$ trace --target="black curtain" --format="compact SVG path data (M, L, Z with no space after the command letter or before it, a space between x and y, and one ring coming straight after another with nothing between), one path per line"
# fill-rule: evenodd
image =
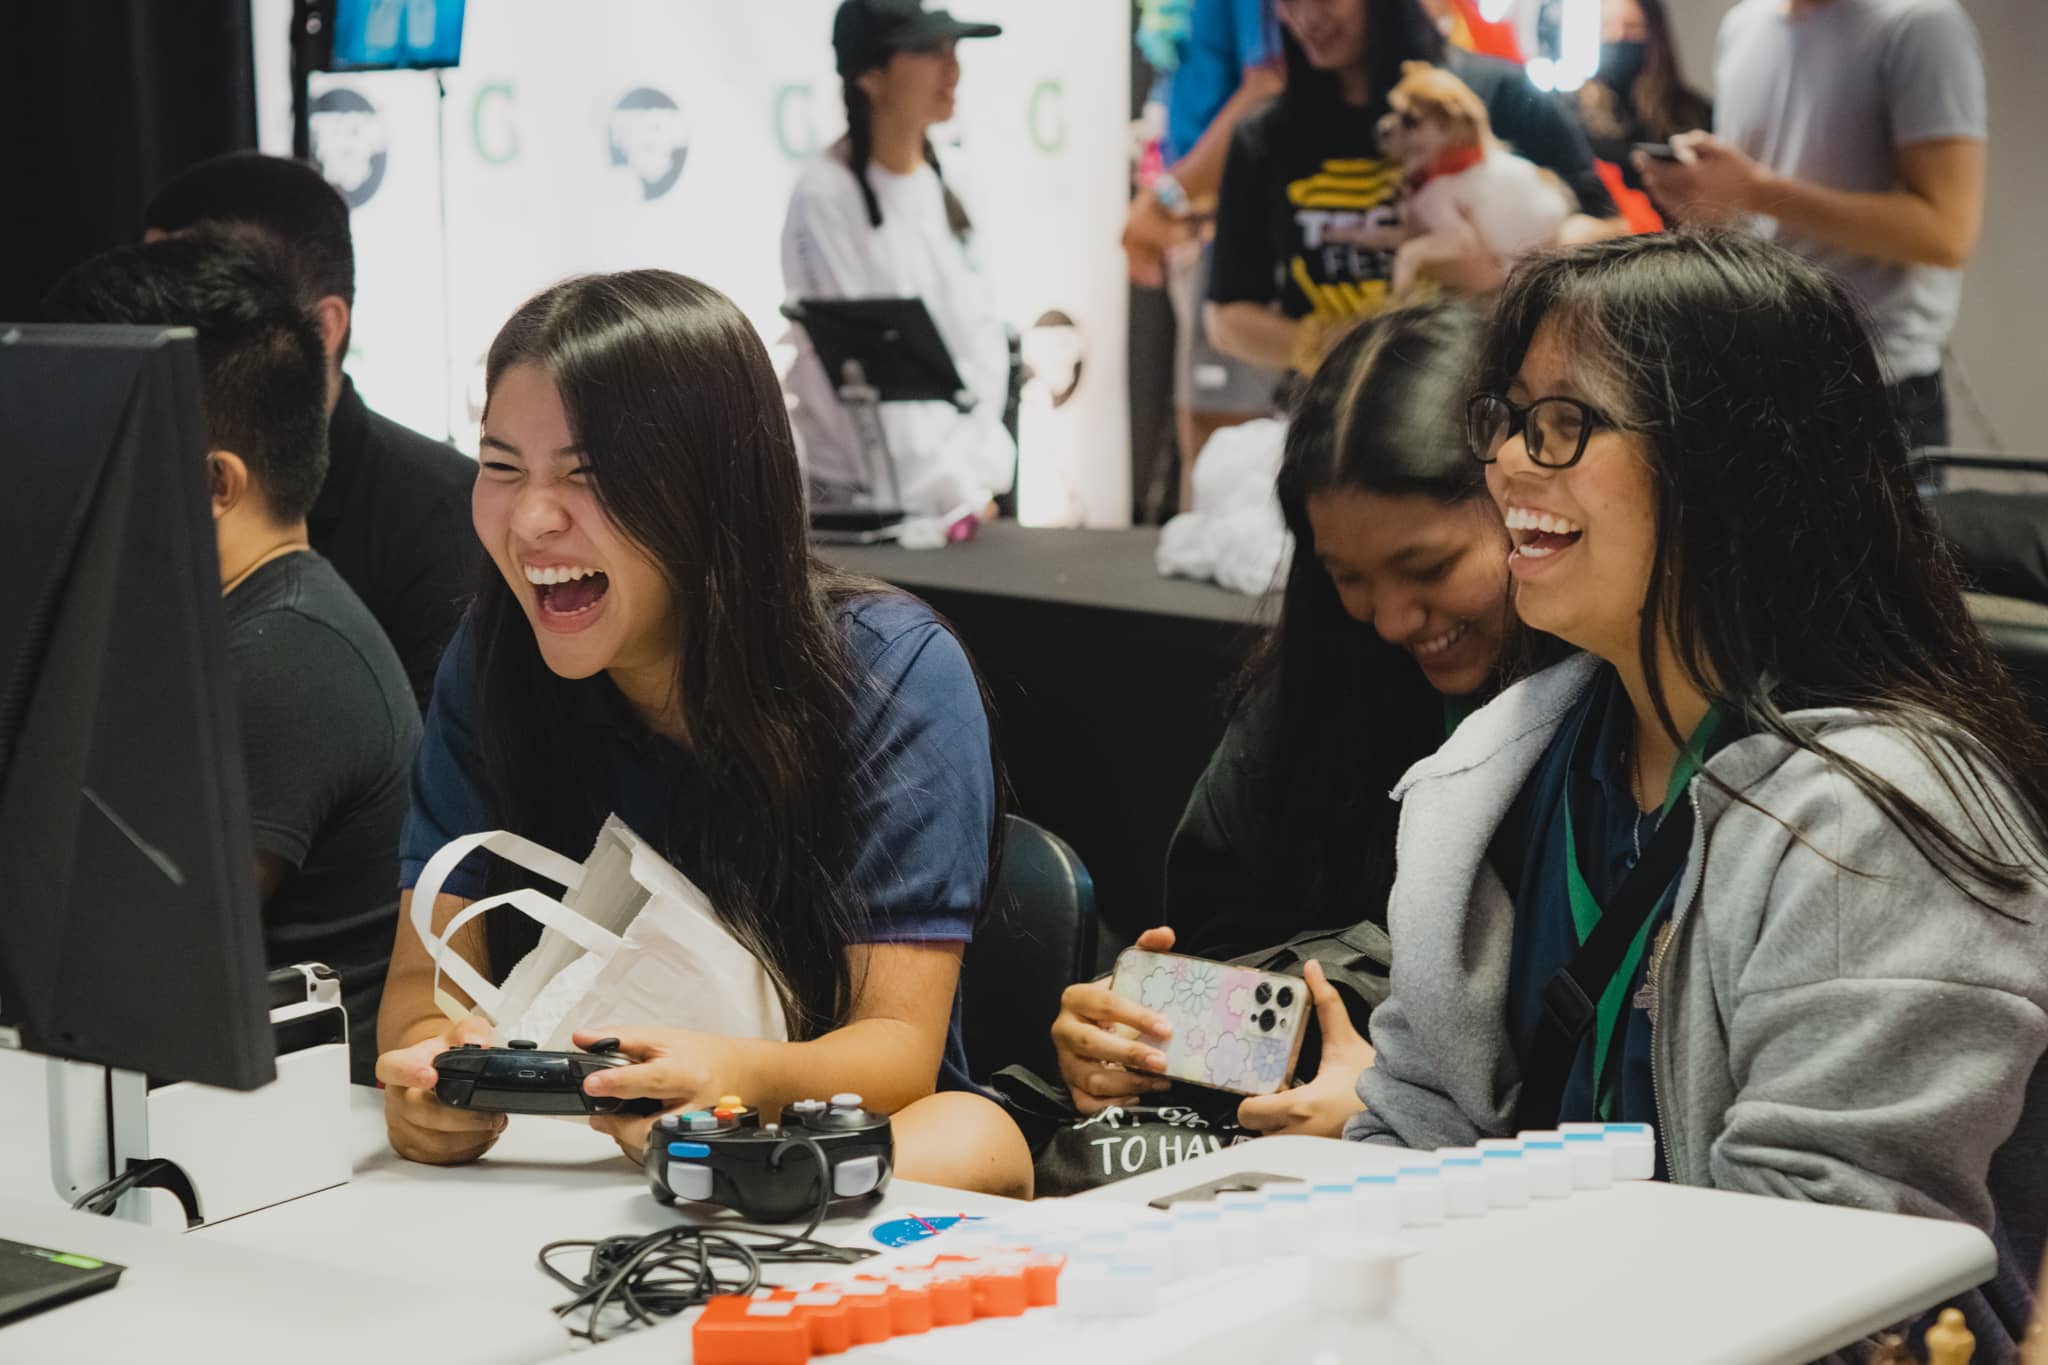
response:
M41 294L70 266L100 250L137 239L146 198L169 176L205 156L256 146L250 0L0 0L0 133L9 148L0 198L0 320L35 320Z

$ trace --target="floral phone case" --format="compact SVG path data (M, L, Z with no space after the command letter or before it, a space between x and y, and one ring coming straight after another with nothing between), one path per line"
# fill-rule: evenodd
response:
M1297 978L1187 956L1129 949L1118 956L1111 991L1169 1019L1174 1033L1162 1049L1167 1058L1166 1075L1198 1085L1244 1095L1270 1094L1289 1086L1299 1053L1308 1006L1306 986Z

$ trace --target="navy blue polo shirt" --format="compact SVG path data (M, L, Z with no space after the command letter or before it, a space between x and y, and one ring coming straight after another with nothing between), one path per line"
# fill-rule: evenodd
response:
M855 850L848 883L853 903L866 917L859 941L871 943L967 943L986 893L995 792L988 720L974 673L958 642L923 602L897 593L856 598L842 609L839 624L856 678L851 722ZM452 838L494 828L477 734L478 700L473 619L464 618L442 660L411 778L411 804L400 838L400 888L413 888L429 858ZM586 728L612 778L611 810L693 880L693 849L671 846L671 832L714 818L745 818L745 812L707 812L699 773L686 750L648 731L605 674L572 683L573 710L568 722ZM947 1089L972 1088L961 1039L961 1002L957 991L938 1085ZM443 893L473 900L486 894L486 857L473 854L445 881ZM556 851L578 859L595 843L601 817L575 845Z
M1631 786L1628 755L1634 713L1612 667L1601 669L1584 697L1565 718L1507 815L1491 849L1494 865L1514 899L1515 919L1505 1022L1516 1056L1527 1056L1543 1016L1543 990L1579 947L1567 886L1565 802L1570 800L1581 872L1599 903L1608 905L1656 831L1659 813L1639 811ZM1651 1026L1643 995L1651 953L1645 952L1628 986L1630 1004L1617 1019L1612 1046L1620 1048L1616 1121L1657 1124L1650 1055ZM1595 1121L1594 1032L1590 1028L1580 1043L1562 1099L1558 1121ZM1653 917L1650 941L1653 945L1670 911L1668 892ZM1582 725L1591 743L1576 746Z

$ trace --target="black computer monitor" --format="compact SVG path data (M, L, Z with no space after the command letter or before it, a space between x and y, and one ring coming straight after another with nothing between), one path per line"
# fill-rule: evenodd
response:
M187 328L0 325L0 644L0 1043L39 1053L248 1091L275 1078L258 900L206 475L205 430L194 332Z

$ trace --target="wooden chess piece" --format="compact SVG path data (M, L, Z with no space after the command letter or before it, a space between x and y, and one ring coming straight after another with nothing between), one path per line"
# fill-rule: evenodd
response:
M1916 1365L1905 1335L1899 1332L1886 1332L1870 1340L1868 1354L1863 1365Z
M1976 1340L1964 1323L1964 1317L1959 1309L1951 1307L1943 1310L1934 1326L1928 1330L1924 1339L1929 1365L1970 1365Z

